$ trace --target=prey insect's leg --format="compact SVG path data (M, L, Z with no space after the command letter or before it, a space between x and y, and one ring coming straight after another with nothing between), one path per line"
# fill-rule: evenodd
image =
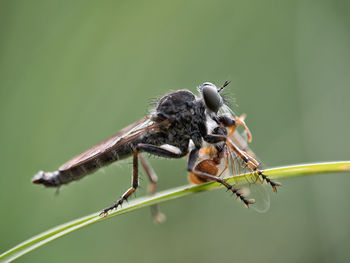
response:
M239 117L235 116L232 118L231 116L223 115L219 116L219 118L218 118L221 124L228 129L228 133L227 137L231 137L234 133L240 124L241 125L244 127L247 137L248 142L250 142L252 141L252 137L251 133L244 120L245 120L246 116L247 115L243 114Z
M190 152L189 156L187 168L189 172L193 173L201 177L215 181L223 185L224 186L234 194L244 203L246 207L250 207L248 206L256 201L253 199L246 199L242 193L237 189L233 186L227 183L226 181L219 177L199 170L194 169L196 161L197 161L199 151L198 149L194 149Z
M273 191L276 192L277 192L277 190L276 186L280 186L281 185L279 182L275 182L273 181L265 175L258 169L258 166L259 164L255 159L245 152L241 150L229 139L227 139L227 142L229 146L248 166L251 170L255 172L263 178L263 180L264 180L271 185Z
M246 163L251 170L255 172L263 178L263 180L264 180L271 185L273 191L277 193L277 189L276 186L280 186L281 185L279 182L275 182L270 179L265 175L258 169L259 163L245 152L239 149L230 139L223 135L209 134L204 137L205 141L209 143L216 143L222 141L226 141L230 148Z
M140 154L139 153L139 158L142 165L150 181L150 183L148 189L148 194L151 196L155 194L156 190L156 186L158 179L158 178L148 161ZM151 207L151 211L153 218L155 222L160 223L165 221L165 215L160 212L159 210L159 206L157 205L152 205Z
M225 166L224 168L218 176L219 177L221 177L224 172L228 169L229 165L229 156L227 151L225 151ZM226 144L225 147L227 147Z

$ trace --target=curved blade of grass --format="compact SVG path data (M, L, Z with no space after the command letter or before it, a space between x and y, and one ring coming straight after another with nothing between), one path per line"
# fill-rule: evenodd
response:
M215 182L211 182L200 185L192 186L189 185L171 189L161 192L151 197L138 198L130 202L121 209L110 212L109 216L105 217L100 217L99 212L80 218L59 226L53 228L45 232L33 237L9 250L0 255L0 262L10 262L35 249L47 243L74 231L100 221L110 219L115 216L124 214L144 207L197 193L204 191L213 190L222 187L221 185ZM275 180L314 174L342 172L350 172L350 161L345 161L343 162L335 162L308 164L289 166L264 170L264 174ZM230 178L226 181L232 184L243 184L247 182L246 177L251 176L253 180L253 175L241 175Z

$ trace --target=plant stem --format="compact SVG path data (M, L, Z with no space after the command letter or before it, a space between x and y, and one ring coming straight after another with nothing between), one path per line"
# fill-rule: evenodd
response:
M33 237L9 250L0 255L0 262L10 262L47 243L74 231L100 221L110 219L115 216L124 214L148 206L190 195L201 192L221 188L222 186L214 181L200 185L192 186L191 185L183 186L163 191L151 197L139 198L130 202L122 208L112 212L106 217L100 217L98 212L72 221L53 228L45 232ZM277 180L285 178L297 177L314 174L350 172L350 161L345 161L341 162L332 162L297 165L276 168L264 170L264 174L268 176L271 179ZM233 184L245 184L248 177L254 178L254 174L246 174L232 177L227 179L227 182Z

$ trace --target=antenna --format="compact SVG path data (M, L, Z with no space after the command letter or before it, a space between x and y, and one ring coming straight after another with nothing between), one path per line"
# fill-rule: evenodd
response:
M222 87L218 89L218 92L220 92L229 84L230 84L231 81L226 80L222 86Z

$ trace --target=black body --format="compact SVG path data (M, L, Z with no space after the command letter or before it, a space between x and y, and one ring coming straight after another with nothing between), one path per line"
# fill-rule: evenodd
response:
M180 90L169 93L159 100L153 113L123 129L113 136L86 151L64 164L55 172L39 172L33 179L33 183L42 184L48 187L58 187L69 182L80 179L86 175L94 172L99 168L126 157L133 156L133 166L132 185L114 205L103 210L102 214L107 215L108 211L121 205L138 187L138 162L139 158L151 182L150 194L154 193L157 179L152 169L139 153L144 152L154 155L167 158L181 158L188 154L190 141L195 145L189 155L187 167L188 171L193 172L203 141L214 144L228 140L224 134L208 134L208 123L207 118L211 118L218 126L225 127L235 125L235 118L230 115L217 115L218 110L223 106L223 101L219 93L230 82L226 82L219 90L213 83L205 82L199 89L201 97L197 97L191 92L187 90ZM196 175L217 181L229 189L234 189L221 179L201 171L196 171ZM247 163L251 162L252 170L256 170L255 164L237 148L240 157ZM170 150L162 145L170 145L176 147L178 151ZM152 207L155 212L157 207ZM158 211L155 217L159 217Z
M74 180L78 180L85 176L94 172L100 168L118 160L126 158L132 155L134 150L138 144L145 145L161 146L167 144L177 147L181 153L173 153L160 149L156 150L147 148L146 151L159 156L163 156L171 158L181 158L187 154L190 140L195 144L196 148L200 148L202 144L202 138L207 135L205 105L201 99L197 99L193 93L187 90L179 90L168 94L160 99L153 114L149 117L143 119L129 126L133 128L150 118L154 122L127 135L128 127L105 141L93 147L87 151L79 155L60 167L58 171L50 173L39 172L32 181L39 183L49 187L56 187L63 184L67 184ZM109 147L109 141L117 140L116 144ZM94 153L98 150L98 154Z

